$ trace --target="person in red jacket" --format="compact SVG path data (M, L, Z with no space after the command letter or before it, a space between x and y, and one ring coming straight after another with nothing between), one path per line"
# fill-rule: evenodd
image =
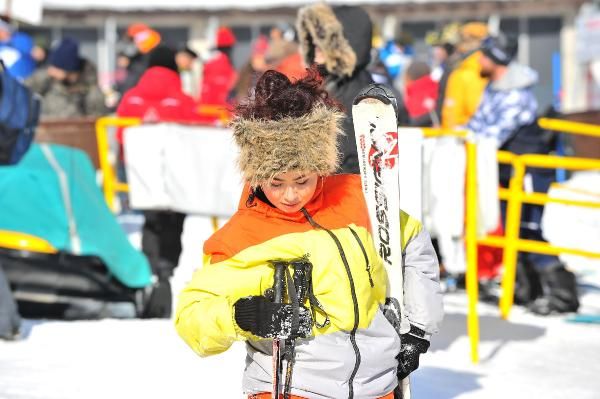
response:
M175 51L167 47L159 46L149 56L149 67L141 77L137 85L126 92L117 110L117 115L123 117L134 117L141 118L144 123L170 122L187 123L202 122L206 121L197 113L197 105L194 100L183 92L175 58ZM171 289L169 280L178 262L182 249L180 237L183 230L185 214L177 212L165 211L144 211L145 220L142 232L142 250L148 258L154 274L158 277L158 288L154 290L153 295L161 296L157 302L164 304L164 308L149 316L156 317L170 317L171 309ZM122 132L118 132L118 140L122 145L123 139Z
M231 62L231 54L236 41L235 37L230 29L225 27L220 27L217 33L216 50L212 58L204 64L202 84L200 98L200 105L227 107L229 103L229 97L237 79L237 73Z
M117 109L117 116L141 118L144 123L152 123L168 121L177 122L202 122L202 118L197 111L197 105L193 98L183 92L180 77L175 59L175 51L167 47L159 46L150 54L148 68L141 77L137 85L125 93Z
M421 61L413 61L407 68L405 76L405 94L404 99L406 108L409 116L410 124L414 126L439 126L439 118L435 112L435 108L438 95L438 82L434 81L430 75L431 71L427 64Z

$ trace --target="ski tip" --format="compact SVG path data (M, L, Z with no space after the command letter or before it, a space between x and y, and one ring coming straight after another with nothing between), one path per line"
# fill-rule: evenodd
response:
M382 102L387 105L392 104L396 107L396 99L394 94L392 90L388 86L381 84L374 83L367 86L363 88L353 100L353 106L364 100L369 98L378 100Z

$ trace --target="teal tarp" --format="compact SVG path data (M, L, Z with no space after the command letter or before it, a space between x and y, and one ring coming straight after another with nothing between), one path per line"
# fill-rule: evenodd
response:
M56 145L48 145L56 160L65 173L68 181L68 188L78 235L81 241L81 255L95 255L101 258L117 279L127 286L135 288L150 285L151 277L150 266L145 256L130 244L123 230L106 205L101 192L96 184L95 171L87 155L78 149ZM58 176L42 151L40 145L34 144L18 165L0 167L0 229L25 233L45 239L57 249L73 253L72 242L70 235L67 213Z

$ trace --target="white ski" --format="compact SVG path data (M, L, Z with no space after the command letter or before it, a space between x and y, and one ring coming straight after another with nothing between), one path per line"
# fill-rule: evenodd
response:
M396 330L400 334L400 322L403 309L403 261L401 247L399 171L398 164L398 136L396 100L391 90L382 85L372 84L362 90L354 100L352 112L363 192L366 200L375 244L385 266L389 280L386 304L386 311L389 320L390 312L397 321ZM400 382L403 399L410 399L410 388L409 379L407 378Z

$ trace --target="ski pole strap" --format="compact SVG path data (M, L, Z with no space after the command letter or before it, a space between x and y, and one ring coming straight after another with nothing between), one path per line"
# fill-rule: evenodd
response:
M314 294L312 290L312 281L310 285L310 290L308 294L309 303L310 305L314 323L316 327L320 329L325 327L330 324L330 320L326 312ZM318 312L324 317L324 321L321 323L317 321L316 314Z
M309 285L308 296L312 314L314 322L316 327L320 329L325 327L330 324L330 320L326 312L314 294L313 289L312 282L312 278ZM332 234L329 230L325 228L320 225L313 219L305 208L302 208L301 211L310 224L313 228L320 229ZM317 312L321 313L325 318L322 324L317 321L316 315Z
M398 335L401 336L401 309L399 301L393 297L387 297L385 303L383 313L386 318L394 328Z

